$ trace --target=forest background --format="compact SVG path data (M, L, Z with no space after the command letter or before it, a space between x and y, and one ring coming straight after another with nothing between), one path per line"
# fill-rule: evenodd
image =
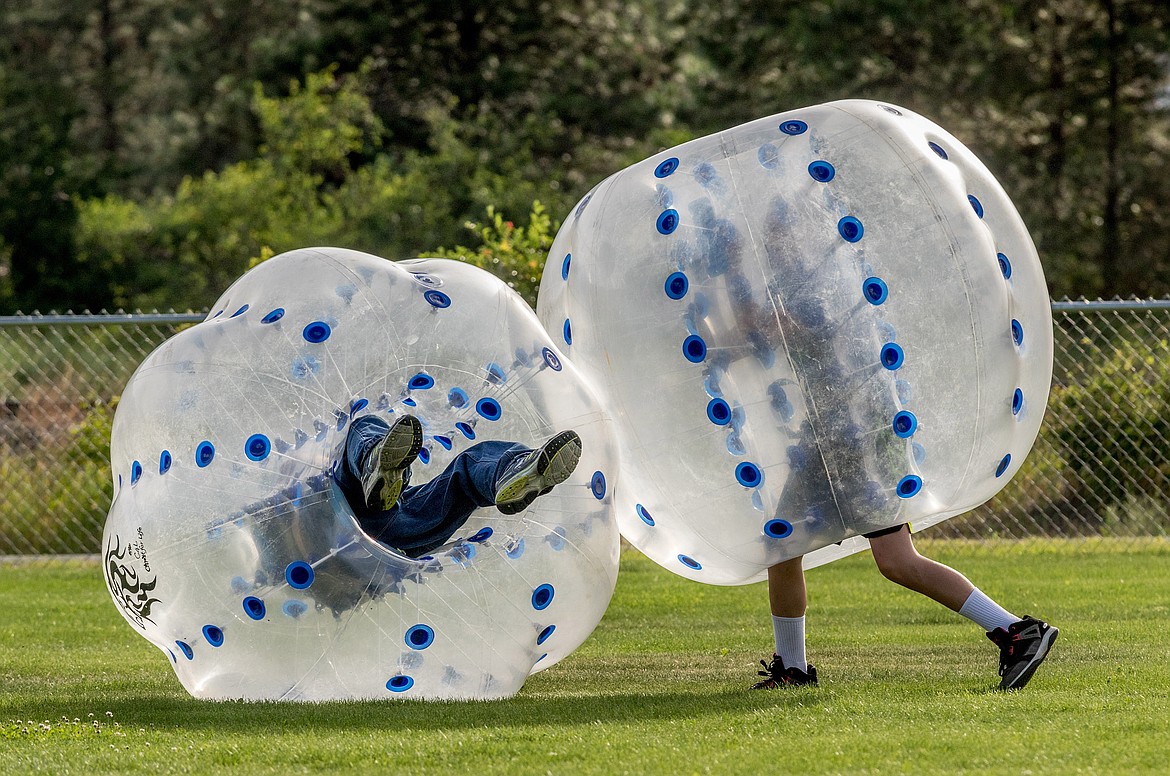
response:
M512 0L508 2L323 0L0 0L0 313L117 308L204 309L250 264L286 249L333 244L395 258L429 255L461 257L500 274L531 301L558 220L602 178L663 148L766 115L834 99L860 97L902 104L945 126L985 161L1015 201L1038 246L1053 296L1161 296L1170 292L1170 8L1164 0L674 0Z

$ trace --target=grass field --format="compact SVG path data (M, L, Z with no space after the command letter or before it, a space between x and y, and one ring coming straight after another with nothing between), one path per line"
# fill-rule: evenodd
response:
M821 687L748 693L757 660L771 653L771 634L763 585L718 589L687 582L627 552L613 603L594 635L563 663L531 679L512 701L472 703L373 702L296 705L200 702L187 697L162 655L131 631L109 600L96 565L0 568L0 773L190 772L195 773L395 772L404 773L1076 773L1165 772L1170 765L1170 541L1123 544L1052 542L1021 547L970 548L958 543L922 543L928 553L957 567L1015 612L1042 616L1062 628L1054 653L1024 691L995 692L997 653L975 625L880 578L867 553L810 572L809 652L820 673Z

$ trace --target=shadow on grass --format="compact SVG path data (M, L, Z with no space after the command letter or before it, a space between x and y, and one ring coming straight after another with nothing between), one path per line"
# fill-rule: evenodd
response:
M736 688L714 693L681 692L608 694L549 698L518 697L500 701L442 702L398 701L333 702L310 704L263 702L217 702L158 695L100 700L86 695L73 700L37 701L0 705L0 718L60 719L63 714L73 717L78 709L109 711L125 730L150 727L153 731L209 729L225 733L269 735L273 732L431 730L573 725L593 723L664 721L773 709L821 705L829 699L822 691L798 689L757 692Z

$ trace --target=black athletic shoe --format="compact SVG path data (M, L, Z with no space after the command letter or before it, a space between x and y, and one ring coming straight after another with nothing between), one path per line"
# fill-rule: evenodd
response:
M511 462L498 478L495 493L495 504L500 513L515 514L524 510L539 496L547 494L555 486L565 481L573 472L580 458L582 447L580 437L572 430L559 433L552 437L540 448L520 455Z
M1059 632L1058 628L1026 615L1023 619L1010 625L1008 629L999 628L987 634L988 638L1000 648L1000 660L999 673L1002 678L1000 690L1018 689L1024 687L1047 655Z
M404 482L404 472L417 457L422 447L422 428L418 419L406 414L395 422L381 442L372 449L362 464L361 481L366 504L370 509L384 511L391 509L396 503L402 491Z
M795 667L784 669L780 656L774 655L770 664L761 659L760 664L764 669L757 674L765 678L750 687L754 690L769 689L786 686L792 687L809 685L816 686L818 682L816 668L809 663L805 672Z

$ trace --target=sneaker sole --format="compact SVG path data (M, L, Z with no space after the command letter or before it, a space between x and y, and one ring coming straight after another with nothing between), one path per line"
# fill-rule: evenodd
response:
M1006 681L1002 682L1000 686L1001 690L1021 689L1025 686L1048 654L1059 633L1059 629L1051 626L1042 637L1036 653L1025 667L1010 683Z
M383 483L378 492L378 503L383 511L393 508L400 496L403 488L402 471L413 462L421 450L422 444L422 432L421 423L412 416L405 416L393 425L387 436L379 455L379 470L382 474Z
M502 514L515 514L527 508L537 497L547 494L552 488L568 479L577 466L582 450L579 436L574 431L566 431L555 436L542 446L540 455L527 467L516 474L510 482L504 484L496 494L496 507Z

